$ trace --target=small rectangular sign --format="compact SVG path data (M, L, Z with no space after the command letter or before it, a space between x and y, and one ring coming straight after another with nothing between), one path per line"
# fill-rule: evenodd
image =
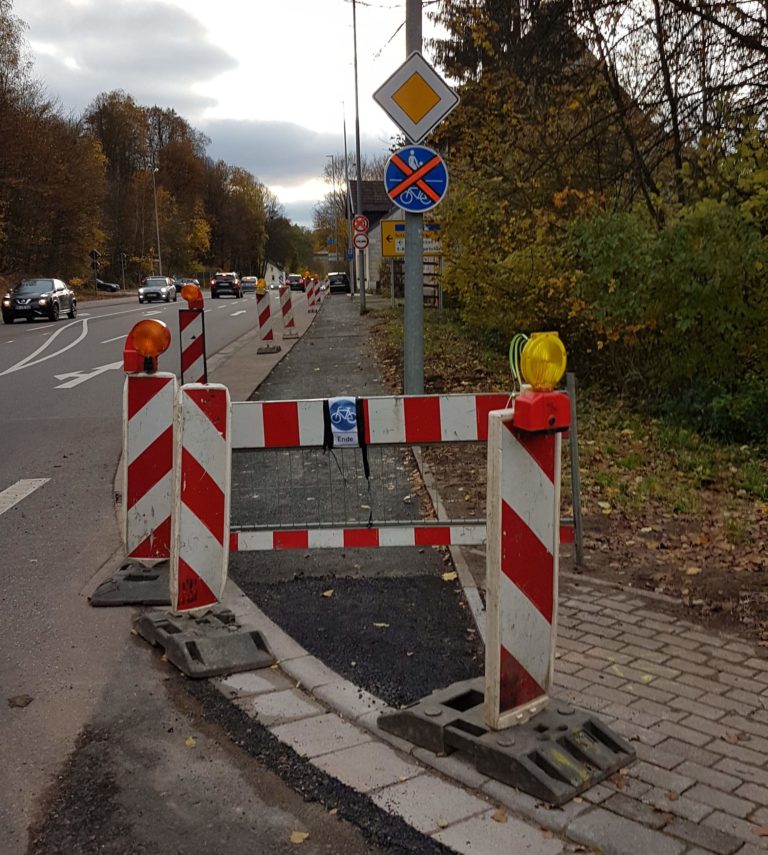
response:
M401 220L381 220L381 230L382 256L389 258L403 258L405 251L405 222ZM440 238L440 226L436 223L425 223L423 234L423 256L438 257L442 255L442 248Z

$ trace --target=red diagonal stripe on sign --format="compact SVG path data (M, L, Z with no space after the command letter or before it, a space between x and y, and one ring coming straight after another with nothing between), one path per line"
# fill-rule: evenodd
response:
M554 561L552 556L533 532L506 502L502 501L502 517L501 570L518 589L522 591L539 612L551 623L553 616L554 590Z
M441 442L441 423L440 400L438 396L408 396L403 398L404 408L405 436L406 443L411 444Z
M203 354L203 340L201 335L195 338L186 349L182 351L181 359L182 363L182 374L186 373L190 368Z
M205 582L196 571L179 556L178 565L178 591L176 608L180 610L186 610L203 607L215 604L219 601Z
M171 526L171 518L169 517L153 529L152 533L134 549L130 553L128 557L149 559L160 558L168 558L170 554Z
M510 400L509 396L505 394L497 395L475 395L477 427L477 437L478 441L487 441L488 435L488 429L489 413L492 411L506 408Z
M388 191L391 198L393 198L401 193L415 183L435 202L439 201L440 197L426 182L421 179L433 168L440 163L440 159L437 155L414 171L396 155L392 155L391 159L404 174L406 176L402 182L392 189Z
M157 394L169 383L172 382L172 378L146 376L129 378L128 389L128 420L132 418ZM169 422L171 417L169 408Z
M343 536L345 548L367 548L379 546L379 530L376 528L367 528L363 529L344 529Z
M451 531L449 526L426 526L422 527L416 526L414 529L414 542L416 546L438 546L451 544Z
M173 442L173 430L171 425L135 459L128 465L126 499L129 509L164 477L172 470Z
M183 447L181 466L181 501L218 541L223 547L224 543L224 511L225 501L223 493L213 479L191 454L187 449Z
M265 402L262 406L264 434L264 447L295 447L300 445L298 407L296 401L288 401L284 402Z
M185 393L195 402L203 414L207 416L210 421L222 437L226 439L228 405L226 393L220 389L187 389Z
M504 423L505 427L512 432L522 446L535 461L539 467L549 480L554 483L555 461L555 434L536 434L515 430L510 423Z
M500 678L499 701L500 712L508 711L537 698L545 694L544 690L502 644L500 646Z
M179 319L180 331L182 332L191 324L202 317L202 310L186 309L179 309Z
M309 534L308 530L278 530L273 532L273 545L275 550L288 549L307 549L309 542Z

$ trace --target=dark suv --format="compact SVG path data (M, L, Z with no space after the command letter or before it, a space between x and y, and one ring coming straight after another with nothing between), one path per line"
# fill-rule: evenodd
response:
M231 272L227 273L217 273L210 283L212 299L217 299L223 294L230 294L237 298L243 298L243 290L241 281L237 273Z
M289 274L286 278L286 283L290 288L292 290L296 290L304 292L306 289L304 278L298 274Z
M45 317L52 321L58 320L61 314L65 312L69 318L75 318L77 313L77 301L74 293L60 279L41 278L22 280L19 285L2 298L2 317L5 324L10 324L17 318L25 318L29 323L39 317Z
M347 272L332 272L328 274L329 289L330 293L350 293L351 291L349 278Z

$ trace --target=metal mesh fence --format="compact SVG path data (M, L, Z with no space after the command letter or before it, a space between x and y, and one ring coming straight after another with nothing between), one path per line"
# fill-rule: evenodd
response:
M366 478L361 448L347 448L330 451L314 448L234 450L232 462L231 524L234 529L267 529L424 523L437 520L411 450L407 447L379 445L367 448L370 477ZM482 478L460 485L460 502L451 504L449 516L452 524L481 522L484 518L485 479L483 470Z

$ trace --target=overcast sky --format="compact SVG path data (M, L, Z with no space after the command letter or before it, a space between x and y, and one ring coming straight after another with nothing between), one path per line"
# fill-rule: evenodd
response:
M208 154L249 170L277 194L291 219L310 226L312 206L328 190L320 178L327 155L343 153L343 101L345 105L350 150L354 150L354 101L352 7L349 0L14 0L14 11L28 26L26 36L34 55L36 74L68 111L78 114L101 92L122 88L141 104L170 107L211 138ZM371 98L372 94L405 58L404 23L405 0L360 0L357 9L361 138L364 153L384 152L397 129ZM425 38L433 31L424 17Z

